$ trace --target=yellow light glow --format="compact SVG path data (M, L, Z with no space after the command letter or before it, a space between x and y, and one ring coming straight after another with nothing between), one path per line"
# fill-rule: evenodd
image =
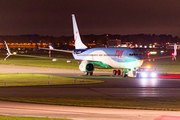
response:
M13 54L18 54L15 52L13 52Z
M150 52L150 54L157 54L157 52Z

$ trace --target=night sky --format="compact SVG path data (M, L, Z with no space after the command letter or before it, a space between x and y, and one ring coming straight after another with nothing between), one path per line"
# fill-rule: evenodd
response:
M73 35L72 22L71 18L71 14L75 14L79 29L80 33L83 35L90 34L94 34L98 35L103 34L119 34L123 35L132 34L141 34L139 33L148 34L169 34L180 37L180 0L0 0L0 35L13 35L34 34L54 36L66 36Z

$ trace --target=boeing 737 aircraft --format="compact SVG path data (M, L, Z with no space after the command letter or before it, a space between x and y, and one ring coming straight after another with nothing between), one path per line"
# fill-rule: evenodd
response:
M121 47L113 48L92 48L88 49L88 48L81 40L80 34L78 29L75 17L74 13L72 16L73 28L75 45L75 49L72 51L71 51L74 58L77 62L78 60L80 64L79 67L80 71L84 72L86 75L91 74L89 75L93 75L94 68L107 69L117 69L112 71L114 75L118 74L119 75L123 72L123 75L125 75L126 71L120 71L119 69L125 69L136 70L141 66L143 62L141 54L136 50L134 49ZM54 49L55 51L59 51L66 52L63 50L64 51L61 50ZM71 52L70 51L66 51L69 52Z
M121 47L113 48L94 48L88 49L87 46L82 43L77 25L75 17L75 15L72 15L73 26L75 45L75 50L73 51L73 55L75 59L81 61L80 66L79 64L79 69L84 72L88 75L88 74L92 75L93 73L94 68L115 69L130 69L132 70L137 69L142 65L143 61L141 55L138 51L134 49ZM122 74L120 70L114 70L113 73L114 75L118 74L118 75Z
M84 72L86 75L91 74L89 75L93 75L94 68L105 69L114 69L113 72L114 75L118 75L122 74L123 76L127 76L127 70L132 71L137 71L140 66L142 65L144 60L143 60L141 55L139 51L135 50L136 49L122 47L110 48L89 48L82 42L74 14L72 14L73 30L74 34L75 48L73 51L70 51L55 49L52 50L57 51L72 53L74 60L78 61L80 63L79 67L80 71ZM9 54L6 58L10 56L11 54L6 43L7 42L5 42ZM123 69L123 71L121 71L118 69ZM50 50L46 48L42 48L48 50ZM60 59L62 58L58 58L56 59ZM175 55L177 54L176 52Z

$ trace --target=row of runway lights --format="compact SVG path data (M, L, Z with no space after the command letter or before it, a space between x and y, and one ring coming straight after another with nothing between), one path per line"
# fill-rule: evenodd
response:
M76 82L76 78L75 77L74 84ZM48 78L50 78L50 75L48 75ZM4 83L4 86L6 86L6 83ZM49 86L49 82L48 80L48 84ZM83 81L84 83L84 78ZM17 72L17 74L18 74L18 73ZM33 76L33 73L32 74Z
M15 92L15 98L17 98L17 94ZM74 84L76 82L76 78L75 77ZM50 78L50 75L48 75L48 78ZM6 83L4 83L4 86L6 86ZM49 86L49 82L48 80L48 84ZM84 78L83 81L84 83ZM17 74L18 74L18 73L17 72ZM33 73L32 74L33 76Z
M17 98L17 93L15 93L15 98ZM76 82L76 78L75 77L74 84ZM49 86L49 82L48 80L48 84ZM83 81L84 83L84 78ZM6 82L5 85L6 87ZM49 78L49 77L48 76L48 78Z
M76 83L76 79L75 77L74 83ZM6 86L6 83L4 83L4 86ZM48 80L48 84L49 86L49 82ZM47 77L50 78L50 76ZM84 78L83 81L84 83Z
M74 84L76 82L76 78L75 77ZM48 75L48 78L50 78L50 75ZM49 82L48 80L48 84L49 86ZM84 83L84 78L83 81ZM6 87L6 82L5 85ZM18 74L18 73L17 72L17 74ZM33 73L32 74L33 76Z

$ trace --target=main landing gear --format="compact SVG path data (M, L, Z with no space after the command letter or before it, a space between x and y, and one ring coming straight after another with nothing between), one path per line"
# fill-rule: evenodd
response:
M92 76L93 74L93 72L85 72L85 75L89 75Z
M123 77L127 77L127 72L125 71L124 70L121 74L121 71L117 69L118 70L113 70L113 75L122 75Z
M117 69L118 70L113 70L113 75L117 75L115 74L120 75L121 75L121 71Z

